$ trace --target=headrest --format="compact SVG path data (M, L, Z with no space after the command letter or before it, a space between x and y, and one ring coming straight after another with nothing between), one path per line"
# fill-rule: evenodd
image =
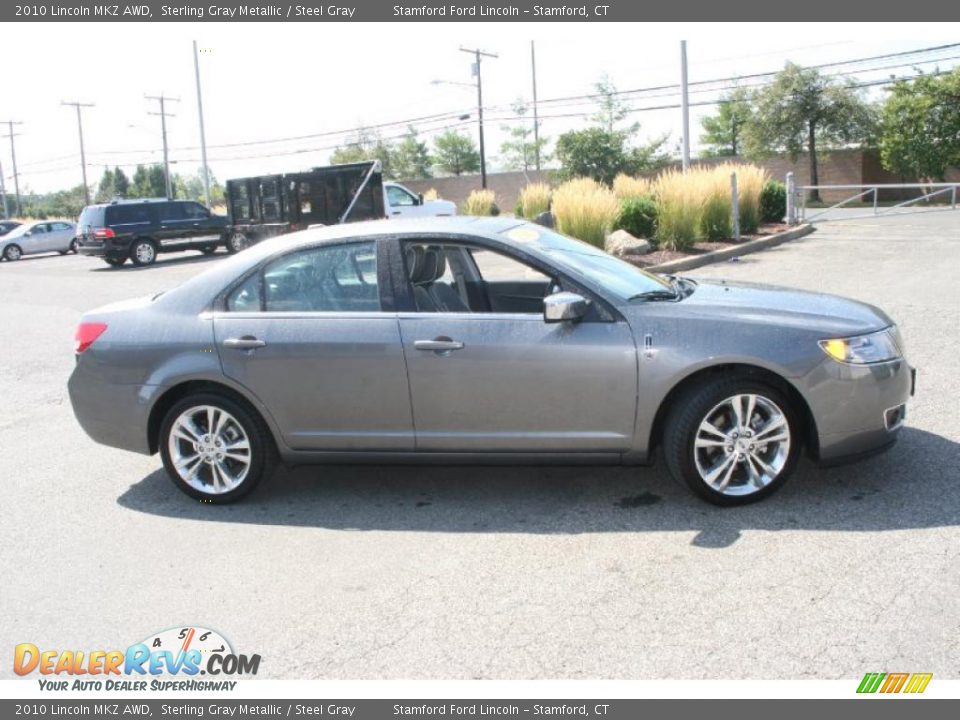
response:
M436 265L433 276L430 280L435 281L444 276L446 269L446 259L444 251L438 246L427 247L427 254L435 254L436 258Z
M424 247L415 245L406 245L405 255L408 274L408 279L413 283L418 282L418 278L423 268Z

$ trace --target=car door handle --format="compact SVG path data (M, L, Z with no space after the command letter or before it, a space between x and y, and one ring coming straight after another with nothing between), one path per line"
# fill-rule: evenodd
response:
M447 337L442 336L429 340L418 340L414 342L414 349L422 351L430 351L438 353L448 353L452 351L462 349L464 346L463 342L455 341Z
M228 338L223 342L224 347L233 349L250 350L265 347L267 343L264 341L251 336L245 336L238 338Z

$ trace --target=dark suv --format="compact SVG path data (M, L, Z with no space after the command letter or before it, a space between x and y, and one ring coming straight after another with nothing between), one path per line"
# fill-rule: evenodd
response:
M200 203L188 200L155 199L151 200L121 200L84 207L77 225L77 245L80 254L99 257L112 266L121 266L128 258L137 266L154 264L158 253L196 249L211 255L223 242L228 218L213 213Z

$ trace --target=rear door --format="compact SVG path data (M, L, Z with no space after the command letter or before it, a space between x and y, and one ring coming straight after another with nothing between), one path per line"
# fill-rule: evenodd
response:
M51 233L51 250L62 251L68 249L73 239L75 229L73 225L65 222L54 222L50 223Z
M263 401L277 423L286 446L305 451L390 451L413 450L414 440L407 379L396 313L384 310L381 288L391 287L387 267L374 240L323 245L291 252L270 262L228 294L224 310L215 314L215 337L224 372Z

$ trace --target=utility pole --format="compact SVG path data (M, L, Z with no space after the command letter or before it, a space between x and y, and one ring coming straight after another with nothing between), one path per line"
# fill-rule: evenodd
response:
M207 163L204 120L198 54L197 42L194 39L193 46L197 99L200 132L202 168L204 184L204 195L205 205L210 208L209 174Z
M538 113L537 90L536 62L535 55L535 42L531 39L531 59L532 81L533 112L534 124L535 158L535 167L538 172L541 170L541 163L539 139L539 128Z
M8 125L9 133L6 137L10 138L12 165L15 194L15 214L18 216L22 215L22 211L21 198L19 188L18 174L16 162L15 147L14 139L18 134L14 133L14 125L19 125L23 122L8 120L4 122Z
M2 166L2 162L0 162L0 196L2 196L2 206L4 219L9 219L10 216L9 211L4 175Z
M482 51L479 49L470 49L461 47L460 50L474 55L475 59L474 71L476 76L476 80L478 103L479 150L480 154L481 172L481 182L483 190L487 188L483 116L482 86L481 73L481 57L498 58L498 55Z
M683 137L682 152L682 166L684 173L689 169L690 159L689 122L688 76L687 67L687 59L686 40L681 40L681 84L682 88L681 97L682 119L682 133Z
M93 103L82 103L75 101L71 102L67 101L61 101L61 105L66 106L73 106L76 110L79 134L82 177L85 195L85 205L91 205L89 187L87 179L85 155L81 110L84 107L94 107Z
M160 112L148 112L149 115L159 115L161 118L161 122L165 175L166 193L167 199L172 199L172 185L169 164L168 145L167 141L166 120L167 117L175 117L175 115L167 113L165 109L165 103L169 101L175 102L179 102L179 98L171 98L164 96L161 92L161 96L144 96L149 100L155 100L159 101Z

